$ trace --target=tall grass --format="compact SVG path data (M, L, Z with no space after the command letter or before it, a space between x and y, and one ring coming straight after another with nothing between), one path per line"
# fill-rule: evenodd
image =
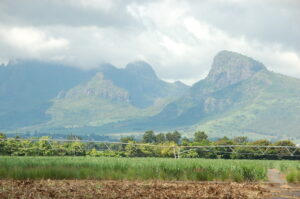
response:
M293 183L300 183L300 169L291 169L287 171L286 178L288 182Z
M266 176L267 168L264 163L254 160L219 160L197 159L178 159L180 160L161 158L133 158L83 157L0 157L0 178L3 179L94 179L117 180L182 180L205 181L211 181L215 180L222 181L234 181L238 182L245 181L256 181L265 180Z
M283 160L279 161L265 161L264 164L269 168L275 168L279 170L286 175L286 180L290 183L300 183L300 161L294 161Z

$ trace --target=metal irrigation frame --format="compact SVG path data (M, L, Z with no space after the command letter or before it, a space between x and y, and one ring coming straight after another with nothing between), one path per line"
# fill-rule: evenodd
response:
M191 150L202 149L202 152L226 153L232 154L249 155L255 155L266 156L270 155L275 156L273 155L284 156L291 156L300 157L300 155L294 155L299 150L300 152L300 146L274 146L266 145L268 146L256 145L218 145L196 146L190 146L176 145L172 146L160 145L141 143L130 142L128 143L122 142L100 141L88 140L84 140L54 139L49 139L27 138L29 139L23 138L2 138L0 141L6 141L10 140L21 141L30 141L34 142L41 141L45 141L49 143L49 144L53 149L51 142L73 142L90 143L94 143L103 144L108 150L113 151L109 145L112 144L128 145L139 146L146 146L151 147L166 148L173 149L174 157L176 159L180 158L182 154L183 154ZM283 149L287 154L285 155L281 154L267 153L270 149ZM258 151L254 153L242 153L237 150L243 148L250 148ZM212 151L212 149L229 149L226 151Z

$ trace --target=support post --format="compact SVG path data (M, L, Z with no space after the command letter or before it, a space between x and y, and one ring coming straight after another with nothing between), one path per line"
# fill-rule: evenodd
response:
M177 158L176 155L176 150L174 146L173 148L174 158L176 159Z

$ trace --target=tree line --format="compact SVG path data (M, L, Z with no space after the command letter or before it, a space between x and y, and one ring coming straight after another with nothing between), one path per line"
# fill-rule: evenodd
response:
M177 131L166 133L156 133L152 131L147 131L143 134L141 139L136 139L134 136L120 137L120 143L111 143L81 142L81 136L72 135L67 137L68 142L62 141L54 141L51 137L45 136L37 138L33 138L33 140L23 139L21 137L7 138L4 133L0 133L0 155L21 156L92 156L96 157L100 156L117 157L167 157L196 158L204 158L243 159L291 159L300 160L300 150L296 148L292 157L287 148L269 148L263 155L261 150L266 150L257 148L243 147L244 146L287 146L295 147L296 145L291 140L284 140L273 142L266 140L249 141L247 137L241 136L232 138L224 137L218 139L214 141L210 140L205 132L201 131L194 132L193 138L188 138L184 137ZM224 145L237 145L234 150L222 147ZM195 146L214 146L214 148L192 148Z

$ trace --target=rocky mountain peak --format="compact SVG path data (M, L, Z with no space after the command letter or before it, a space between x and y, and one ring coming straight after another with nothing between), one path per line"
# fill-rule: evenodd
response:
M75 99L93 97L94 97L111 100L114 101L122 101L129 102L129 99L128 92L116 86L109 80L105 79L103 74L102 73L98 73L89 81L81 84L71 89L65 94L64 98Z
M136 62L131 62L126 66L125 70L129 72L137 75L146 77L151 78L157 78L156 74L152 67L147 62L141 61L134 61Z
M222 86L222 87L234 84L243 80L247 79L252 76L259 71L263 70L267 70L265 66L261 63L249 57L233 52L224 50L218 53L214 58L213 62L212 67L206 79L207 81L215 83Z

